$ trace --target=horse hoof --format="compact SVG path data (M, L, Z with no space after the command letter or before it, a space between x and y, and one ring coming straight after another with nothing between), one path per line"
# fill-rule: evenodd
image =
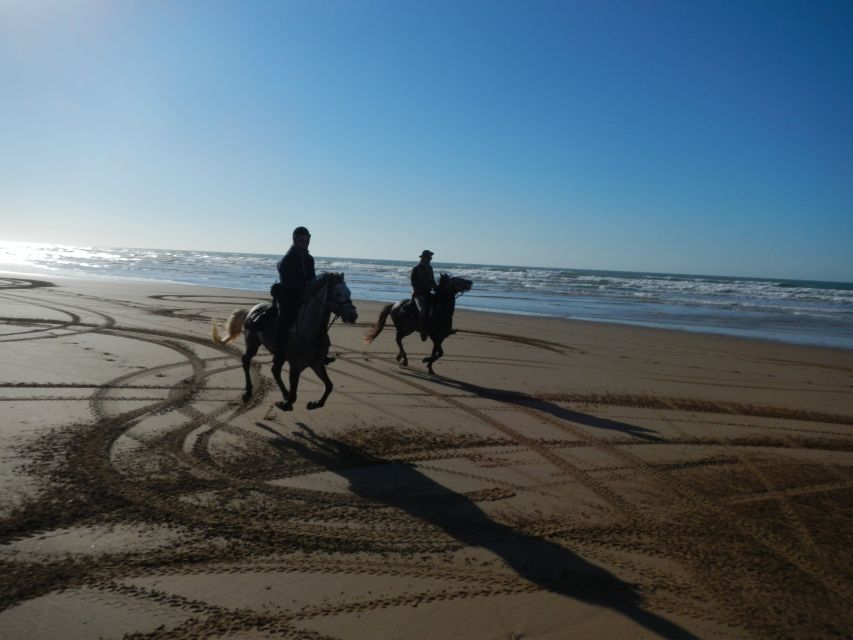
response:
M276 405L280 410L285 411L292 411L293 409L293 404L288 402L287 402L280 401L276 403Z
M308 410L313 410L318 409L324 406L323 404L318 401L311 401L306 405Z
M242 397L242 402L245 403L249 402L249 401L252 397L252 392L245 392Z
M424 357L422 360L423 363L431 363L432 361L433 360L429 357Z

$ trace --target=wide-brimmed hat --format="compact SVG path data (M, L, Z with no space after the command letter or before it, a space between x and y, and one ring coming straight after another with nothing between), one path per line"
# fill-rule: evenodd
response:
M424 250L420 255L419 257L431 257L435 254L431 251L429 250Z

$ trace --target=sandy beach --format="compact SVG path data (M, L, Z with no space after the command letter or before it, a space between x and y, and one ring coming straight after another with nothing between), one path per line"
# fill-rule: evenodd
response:
M6 639L97 638L496 639L631 638L845 638L853 631L853 352L605 324L461 311L432 377L421 360L430 344L408 337L409 367L398 367L392 327L368 347L361 339L382 304L357 300L359 323L331 326L334 391L323 409L308 411L305 404L320 395L321 385L312 372L304 373L296 410L282 413L266 350L254 362L255 397L243 404L242 339L224 348L211 343L211 323L264 300L258 293L187 286L0 274L0 637Z

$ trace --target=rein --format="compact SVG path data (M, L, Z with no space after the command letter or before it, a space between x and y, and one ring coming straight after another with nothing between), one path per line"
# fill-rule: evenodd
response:
M328 333L332 325L337 319L339 316L339 314L333 312L333 316L331 320L327 326L325 332Z
M329 292L332 286L327 280L318 286L303 302L303 306L296 324L297 329L302 325L303 333L296 332L307 343L312 343L317 340L323 335L327 335L331 327L345 309L349 307L355 308L350 299L339 307L329 299ZM327 325L322 322L322 315L320 317L319 335L315 334L310 337L306 337L304 332L316 319L309 321L305 314L310 314L314 319L319 311L321 315L324 311L332 316ZM315 305L315 311L308 311L308 305ZM305 324L300 324L301 319Z
M326 327L325 332L328 333L331 327L340 315L339 311L334 310L333 305L326 299L324 302L320 303L324 309L330 312L333 316ZM347 304L343 305L343 307L354 307L351 301ZM323 285L327 291L330 285L327 283Z
M328 324L325 329L326 335L330 329L332 325L337 319L340 314L333 310L332 305L328 301L327 296L324 296L324 301L319 303L323 309L330 312L333 316ZM329 291L329 286L328 282L323 285L323 291Z
M339 311L333 311L330 305L326 304L324 308L328 309L333 316L331 320L326 328L326 332L328 332L332 325L338 318L340 315ZM351 301L347 304L343 305L343 307L354 307Z

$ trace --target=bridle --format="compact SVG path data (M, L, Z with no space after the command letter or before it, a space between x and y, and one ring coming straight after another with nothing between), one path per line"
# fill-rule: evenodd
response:
M329 282L326 282L323 287L327 289L325 300L322 304L323 308L330 312L332 317L326 328L327 334L332 325L338 318L343 310L351 308L355 310L355 306L349 297L344 304L338 305L333 301L329 301L329 297L328 290L331 288ZM344 283L342 279L338 282L335 282L333 286Z
M456 291L451 290L453 294L454 300L460 298L465 293L471 289L470 288ZM453 280L458 278L448 276L448 288L452 288L450 284Z

